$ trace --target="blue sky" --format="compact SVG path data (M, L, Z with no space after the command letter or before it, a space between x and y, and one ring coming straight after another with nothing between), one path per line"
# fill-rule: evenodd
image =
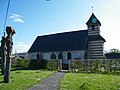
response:
M119 40L120 36L120 10L120 0L52 0L48 1L44 0L11 0L10 5L7 21L6 26L9 25L13 27L16 31L16 33L13 38L14 42L14 47L13 52L17 51L18 52L26 52L30 47L34 41L37 36L49 34L64 32L71 31L82 30L87 29L86 23L92 13L92 11L91 7L94 6L94 10L93 11L96 16L100 21L102 25L101 28L101 34L106 40L105 47L104 45L104 50L108 50L114 48L120 49L120 44ZM3 29L4 21L7 5L8 0L0 0L0 36L4 35L3 34Z

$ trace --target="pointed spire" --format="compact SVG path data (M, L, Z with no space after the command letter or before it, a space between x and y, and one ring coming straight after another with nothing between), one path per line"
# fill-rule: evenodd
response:
M100 25L101 27L101 24L99 20L98 20L94 14L93 12L89 19L86 23L87 26L94 26L92 25L96 26L94 25ZM96 19L94 23L93 19Z

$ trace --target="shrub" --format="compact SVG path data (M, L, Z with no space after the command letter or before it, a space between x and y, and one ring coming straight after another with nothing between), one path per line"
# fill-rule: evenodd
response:
M43 60L31 59L30 62L29 67L33 69L47 69L47 66L48 60L44 60L43 58Z
M57 61L55 60L49 60L47 64L47 69L50 70L57 70Z
M91 64L93 64L92 67L92 72L98 72L100 67L100 60L96 60Z
M43 60L45 59L41 60L34 59L30 60L30 62L29 67L32 69L37 69L35 70L40 69L44 69L53 70L57 70L57 61L55 60Z
M70 66L71 70L74 72L75 72L77 71L75 70L80 71L81 65L81 61L78 61L72 60Z
M14 67L29 67L30 59L12 59L11 62L11 66Z

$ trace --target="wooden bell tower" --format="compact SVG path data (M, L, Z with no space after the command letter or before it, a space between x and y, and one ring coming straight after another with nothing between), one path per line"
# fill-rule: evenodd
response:
M99 20L98 20L94 14L93 12L91 16L89 19L86 24L88 29L88 58L91 59L100 59L104 58L103 51L104 44L105 40L100 34L100 28L101 24Z

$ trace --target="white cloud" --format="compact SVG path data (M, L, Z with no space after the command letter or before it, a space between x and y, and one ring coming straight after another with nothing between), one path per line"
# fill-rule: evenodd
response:
M17 53L23 52L27 52L29 49L31 44L27 44L23 42L19 42L15 43L13 50L13 52L17 51Z
M8 18L13 20L13 22L20 23L24 23L24 22L21 15L17 14L13 14Z
M24 23L24 21L22 19L18 18L17 18L12 21L14 22L19 22Z
M16 18L22 18L22 16L17 14L12 14L9 18L15 19Z

